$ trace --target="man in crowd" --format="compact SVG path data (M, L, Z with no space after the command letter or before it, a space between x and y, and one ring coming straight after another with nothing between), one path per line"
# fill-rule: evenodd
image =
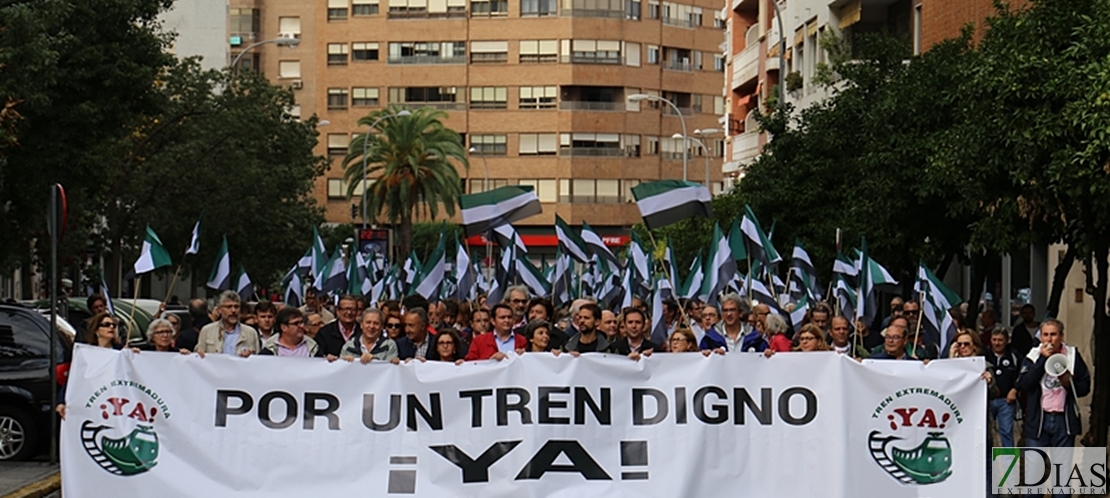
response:
M1002 447L1014 447L1014 434L1013 430L1018 392L1016 388L1016 383L1023 360L1009 348L1009 332L1003 327L995 327L991 329L989 347L986 352L985 357L988 367L993 365L994 381L1000 392L1000 396L989 400L988 408L991 415L996 419Z
M363 365L373 360L388 361L398 361L398 350L395 342L383 333L383 329L385 317L382 311L374 308L368 308L361 313L360 327L361 333L360 337L353 339L344 345L340 358L349 361L359 360Z
M830 318L832 315L826 304L820 303L814 307L810 315L810 322L818 327L828 336L830 329Z
M619 337L619 326L617 316L614 312L607 310L603 310L602 314L600 330L606 337L607 341L611 343L615 342Z
M325 324L331 323L336 319L334 315L326 309L313 288L309 287L305 292L305 304L300 308L303 313L316 312L323 318Z
M1039 324L1040 336L1040 347L1033 348L1024 359L1017 381L1017 388L1026 394L1023 431L1028 447L1074 447L1074 438L1083 432L1078 410L1078 398L1090 394L1091 380L1088 367L1077 349L1064 343L1064 324L1058 320L1050 319ZM1056 377L1045 370L1046 362L1053 354L1064 354L1068 369ZM1015 333L1028 333L1026 329Z
M476 308L471 313L470 328L464 331L464 335L468 341L472 342L474 337L484 334L489 333L491 325L490 311L480 308Z
M296 308L285 307L271 321L276 321L280 332L263 347L260 354L284 357L318 357L322 355L315 341L306 336L303 312Z
M107 301L105 297L99 294L92 294L86 300L86 306L91 316L103 312L107 309Z
M902 316L903 311L904 301L900 296L894 296L890 302L890 315L885 318L881 326L884 329L890 325L892 319L899 316Z
M504 300L505 303L510 305L514 316L514 329L525 327L528 321L527 315L529 299L529 292L526 286L520 285L508 287Z
M1006 330L1005 327L998 323L996 319L994 310L991 308L986 308L980 313L979 322L980 320L979 329L981 343L985 345L990 344L993 333L997 330ZM1007 338L1009 335L1008 330L1007 332Z
M427 308L428 312L429 325L433 328L437 329L443 325L443 313L444 307L442 302L436 302L434 303L429 303Z
M766 325L766 321L771 312L769 306L765 304L758 304L752 308L748 323L752 323L752 330L744 337L741 345L739 351L752 352L764 352L770 345L770 340Z
M195 349L199 335L199 330L204 326L211 322L209 316L208 303L203 299L197 298L189 301L188 309L188 313L191 319L191 323L189 327L182 329L175 344L175 348L182 349L191 351Z
M723 327L717 327L718 339L713 338L708 329L699 346L703 350L714 350L721 348L731 352L742 351L741 347L745 337L752 332L751 327L746 324L750 308L748 303L735 293L730 293L722 296L720 302Z
M840 354L848 353L854 358L860 359L869 357L869 352L859 344L852 343L850 340L850 327L849 320L842 316L837 316L832 318L831 323L831 328L829 336L831 340L831 349Z
M318 331L315 340L323 354L331 360L338 358L344 344L352 338L360 335L360 330L357 321L358 316L357 297L345 294L340 300L337 310L338 320L327 324Z
M700 320L693 322L693 317L691 317L691 329L700 345L706 334L711 333L720 338L716 342L724 343L724 338L716 328L716 324L720 321L720 315L717 306L708 304L698 307Z
M908 339L907 332L902 326L892 323L892 325L883 331L884 343L883 349L870 355L869 359L896 360L915 360L907 354L906 347Z
M195 351L202 356L213 353L235 355L246 357L259 352L261 348L260 338L256 329L245 324L239 323L240 297L236 291L229 290L223 292L219 295L217 309L220 319L215 322L207 324L200 330Z
M431 341L428 340L428 318L426 310L422 308L416 307L407 309L403 317L405 336L400 338L397 342L398 356L400 360L404 360L417 357L426 358Z
M494 333L474 336L465 360L470 361L492 359L500 361L518 349L524 349L528 343L524 335L514 332L515 316L515 309L504 303L498 303L492 308Z
M638 354L648 351L652 351L656 350L660 347L644 337L646 320L643 312L634 308L630 308L624 312L623 319L626 333L626 337L620 338L609 347L609 351L613 353L628 356L634 352Z
M1022 306L1020 313L1021 321L1014 325L1011 334L1011 343L1014 351L1020 355L1026 354L1037 344L1041 342L1039 338L1038 331L1041 323L1035 320L1036 310L1032 304L1027 304Z
M260 301L255 307L255 314L257 321L258 330L263 344L267 343L274 336L281 331L275 328L275 322L276 306L270 301Z
M311 312L305 315L306 324L305 328L307 336L314 339L324 324L323 320L319 313Z
M608 340L603 334L598 334L598 327L602 318L602 310L597 304L589 303L581 306L576 317L576 322L579 330L578 334L570 338L566 345L565 350L576 356L581 353L605 352L609 346Z
M460 302L456 299L452 298L443 301L441 304L442 311L442 315L441 319L443 326L457 329L457 321L460 309Z

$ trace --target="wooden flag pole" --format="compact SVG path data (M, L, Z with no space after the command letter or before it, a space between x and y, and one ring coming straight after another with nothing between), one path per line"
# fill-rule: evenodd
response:
M682 321L686 323L688 328L692 328L690 320L686 314L683 306L678 306ZM662 265L664 268L664 273L671 283L673 292L674 286L674 280L668 265L664 264ZM651 240L653 249L652 253L654 257L654 249L657 244L654 238L652 231L648 229L649 240ZM655 292L659 292L657 288ZM677 304L677 299L675 299L675 300Z
M911 351L910 355L915 357L916 353L916 345L918 334L920 333L922 318L923 320L923 299L924 293L919 291L918 296L918 309L919 309L916 327L915 328L914 338L914 342L911 347Z
M137 307L137 303L138 295L140 290L141 282L141 275L137 275L135 281L135 291L133 297L133 301L130 312L128 318L128 337L123 340L125 347L130 337L131 327L134 323L133 318L135 310Z
M167 290L167 293L161 304L164 306L168 301L172 293L174 285L175 285L182 265L179 264L175 271L170 284Z

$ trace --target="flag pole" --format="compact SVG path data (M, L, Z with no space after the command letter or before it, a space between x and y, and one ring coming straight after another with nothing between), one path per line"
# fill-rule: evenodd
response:
M664 263L663 266L665 275L666 275L672 286L672 291L674 288L674 280L671 274L669 266ZM689 318L686 314L683 306L678 306L682 319L687 325L687 327L692 327ZM652 232L649 228L648 231L650 241L651 239L653 251L652 250L653 259L655 259L655 248L657 245ZM659 291L657 282L655 292ZM677 299L675 299L675 300L677 304Z
M174 285L175 285L181 268L181 264L179 264L175 271L170 284L167 289L167 293L165 297L162 301L162 305L166 304L172 293Z
M135 291L133 297L133 301L130 312L128 318L128 337L124 339L125 346L130 336L130 326L134 323L133 318L135 310L137 306L137 302L138 296L140 290L141 282L141 275L137 275L135 281Z
M924 292L918 292L918 307L919 311L914 336L914 342L911 347L911 351L910 355L915 357L916 351L916 345L918 334L920 333L922 318L923 320L923 300ZM938 355L941 354L938 350Z

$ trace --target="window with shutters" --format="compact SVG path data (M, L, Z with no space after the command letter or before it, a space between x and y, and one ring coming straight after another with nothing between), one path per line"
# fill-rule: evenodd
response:
M517 185L532 187L533 191L537 196L541 203L553 203L557 201L556 180L552 179L519 179Z
M353 107L376 107L380 106L379 92L380 92L379 88L373 87L356 87L352 89L351 96L352 100L351 102Z
M327 134L328 152L329 155L344 155L347 153L350 140L349 134Z
M621 64L621 42L616 40L586 40L577 39L573 40L563 40L563 62L599 64Z
M375 42L354 42L352 45L352 60L357 62L362 61L375 61L379 60L379 43Z
M327 93L327 106L329 110L343 110L347 109L349 92L347 88L328 88Z
M449 110L465 110L465 103L457 102L458 87L391 87L389 91L389 102L397 104L408 104L412 107L430 107Z
M560 138L559 156L622 157L624 154L620 146L620 138L619 134L597 133L561 133Z
M660 47L652 45L648 45L647 52L647 64L651 64L658 65L660 62Z
M558 150L556 133L549 133L527 134L523 133L519 135L519 154L523 156L548 155L556 155Z
M460 41L456 42L395 42L389 44L389 64L460 64L466 62L466 42Z
M282 60L284 61L279 61L279 78L301 78L300 60L294 61Z
M503 134L474 134L470 136L471 148L476 150L478 153L490 156L494 155L503 156L507 154L507 135Z
M558 40L521 40L519 46L520 50L519 57L519 63L553 63L558 61Z
M328 0L327 5L327 15L328 21L333 21L346 20L348 16L348 0Z
M641 0L627 0L626 7L626 19L633 20L641 20L641 9L642 7Z
M352 0L352 16L373 16L379 14L379 0Z
M557 7L556 0L521 0L521 17L540 17L553 16L557 15Z
M228 9L229 16L228 20L229 26L229 32L233 41L238 39L240 44L244 43L249 44L257 41L260 28L260 13L259 9L240 8L236 9Z
M625 17L625 0L562 0L561 15L571 17L587 17L620 19Z
M279 34L282 35L290 34L299 39L301 36L301 23L299 17L279 17Z
M557 90L555 86L541 86L537 87L520 87L519 106L520 109L554 109L557 104Z
M507 63L508 55L508 41L472 41L470 49L471 55L471 63Z
M470 99L470 109L507 109L507 87L472 87L470 90L471 94Z
M349 48L347 44L343 43L329 43L327 46L327 61L328 65L347 65L348 61L348 52Z
M471 17L503 17L508 15L508 0L472 0L470 5L471 7Z

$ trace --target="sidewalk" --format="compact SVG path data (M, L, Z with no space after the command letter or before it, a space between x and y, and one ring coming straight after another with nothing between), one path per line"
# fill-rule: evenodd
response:
M0 498L39 498L55 491L60 487L60 477L58 466L43 462L6 462L0 464Z

